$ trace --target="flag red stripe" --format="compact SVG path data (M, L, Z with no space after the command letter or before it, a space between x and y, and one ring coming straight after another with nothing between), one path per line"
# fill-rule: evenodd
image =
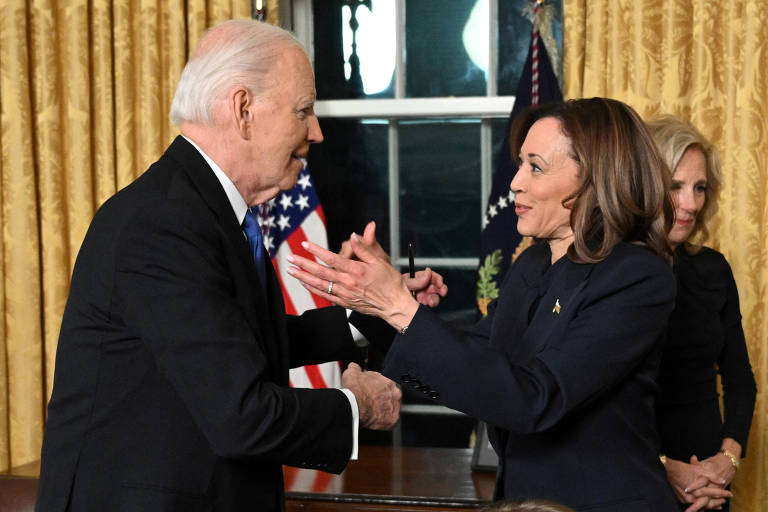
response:
M323 205L318 205L315 210L315 212L320 218L324 227L327 225L326 220L322 206Z
M319 493L326 491L331 480L331 476L329 473L321 471L316 471L315 478L312 487L312 492Z
M302 227L300 227L295 230L293 234L285 240L289 247L292 253L311 260L315 260L314 256L311 254L301 246L301 242L309 239L306 235ZM325 299L312 294L312 298L317 308L329 306L332 304Z
M316 389L321 388L326 388L328 387L317 365L308 365L303 367L312 385L312 387Z
M283 466L284 482L284 488L289 489L292 487L296 479L299 469L295 467L287 466Z

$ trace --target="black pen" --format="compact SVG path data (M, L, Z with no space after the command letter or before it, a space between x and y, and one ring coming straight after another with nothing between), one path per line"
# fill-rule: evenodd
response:
M409 270L409 277L414 279L415 275L414 254L413 245L412 243L408 243L408 248ZM414 298L416 297L416 292L411 290L411 293Z
M412 243L408 243L408 247L409 269L409 277L414 279L415 275L414 254L413 245Z

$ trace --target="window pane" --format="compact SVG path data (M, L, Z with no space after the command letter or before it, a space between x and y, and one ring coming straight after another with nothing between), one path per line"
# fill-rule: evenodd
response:
M311 146L308 158L308 165L325 213L330 249L336 252L353 231L361 234L368 221L375 220L377 224L377 238L385 250L389 251L388 182L387 170L388 166L388 125L386 121L369 120L321 119L321 125L324 137L324 143Z
M496 118L491 120L492 156L492 174L497 169L502 149L509 151L508 145L504 145L505 138L509 136L508 132L509 126L509 120Z
M318 98L322 100L372 97L377 98L393 97L393 79L396 56L395 51L396 28L395 23L395 2L391 0L371 0L371 8L346 0L315 0L313 4L315 69Z
M400 254L407 254L407 243L414 243L417 257L477 257L480 227L480 122L475 120L402 121L399 132L400 160L399 180L401 237Z
M468 96L484 96L486 92L486 79L488 56L488 0L442 0L438 2L431 0L406 0L406 97Z
M529 0L506 0L498 2L498 95L515 95L519 79L530 48L532 26L530 21L523 13L523 8L532 6ZM544 4L550 10L553 18L552 30L561 61L562 57L562 0L551 0ZM553 55L549 55L553 65L555 64Z

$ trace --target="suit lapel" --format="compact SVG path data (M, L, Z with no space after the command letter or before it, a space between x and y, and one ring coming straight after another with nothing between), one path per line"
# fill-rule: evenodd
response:
M513 362L526 359L529 352L528 347L524 346L521 341L528 327L528 312L532 304L538 296L542 279L550 254L548 246L542 243L532 246L513 264L502 286L493 322L490 343L504 351Z
M278 338L281 342L279 368L281 368L279 384L288 385L289 381L288 375L289 365L289 347L287 343L288 337L286 323L286 316L284 303L282 289L273 265L271 263L267 265L266 273L267 281L267 294L271 308L271 317L273 322L272 326Z
M246 300L239 299L247 321L254 333L257 341L269 359L271 368L280 369L275 375L276 380L286 380L288 360L286 338L283 315L283 304L280 288L271 265L267 265L267 296L262 292L248 242L237 220L228 198L216 176L200 153L182 137L178 136L165 153L181 164L200 195L217 217L222 232L240 264L240 269L233 269L233 277L237 282L246 281Z

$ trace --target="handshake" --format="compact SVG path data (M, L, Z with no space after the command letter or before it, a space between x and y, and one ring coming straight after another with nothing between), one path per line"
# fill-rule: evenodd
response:
M361 367L355 363L350 363L342 376L342 383L343 387L350 390L355 396L358 405L360 426L370 429L379 430L387 430L393 428L399 419L401 391L394 382L377 372L369 371L362 371Z

